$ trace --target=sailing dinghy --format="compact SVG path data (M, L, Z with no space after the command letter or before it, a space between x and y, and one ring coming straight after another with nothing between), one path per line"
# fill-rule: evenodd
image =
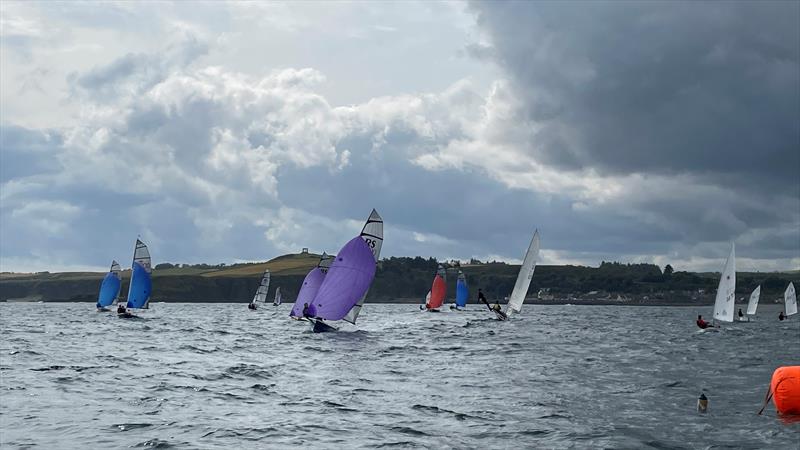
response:
M270 273L269 269L266 269L263 275L258 288L253 298L249 304L248 307L249 310L257 310L257 303L267 303L267 293L269 288L270 278Z
M316 295L329 268L333 261L334 257L323 252L318 265L307 274L304 280L294 304L290 313L290 317L297 320L305 320L303 313L304 308L308 306L313 300Z
M129 311L132 309L145 309L150 297L152 285L151 278L151 258L148 247L139 239L137 239L134 252L132 264L131 278L127 298L126 311L118 313L120 317L128 318L137 317Z
M748 316L746 321L749 322L752 318L749 316L755 316L760 296L761 287L759 284L752 292L749 298L746 313L747 317Z
M424 306L424 310L431 312L439 312L439 308L443 305L446 295L446 271L442 265L439 265L433 281L432 286L426 297L426 300Z
M120 265L116 261L112 261L110 269L102 281L99 292L96 306L98 312L106 312L110 311L109 307L116 301L119 295L121 287Z
M735 300L736 273L735 262L735 244L732 243L730 252L719 281L714 307L713 316L714 327L716 327L716 321L729 322L733 322L734 318ZM714 330L717 328L707 328L703 331Z
M797 301L795 287L791 281L784 293L784 300L785 306L784 310L787 317L793 315L797 313Z
M509 298L504 312L497 310L493 310L497 316L498 320L506 320L511 316L520 312L529 288L536 265L540 248L540 236L537 228L533 235L519 271L515 285Z
M274 298L273 305L274 306L279 306L282 302L282 297L280 289L280 287L277 287Z
M314 319L313 332L337 331L338 330L324 321L343 321L355 324L375 274L383 239L383 221L377 211L373 209L359 236L354 237L338 252L313 299L309 304L307 317Z
M456 294L455 305L451 306L451 310L462 311L464 310L468 299L468 289L465 276L463 272L459 269L458 276L456 286Z

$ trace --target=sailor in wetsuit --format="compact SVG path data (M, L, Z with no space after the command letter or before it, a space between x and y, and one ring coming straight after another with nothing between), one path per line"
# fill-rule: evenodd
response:
M478 300L483 303L489 306L488 300L486 298L482 291L483 290L479 288L478 291Z
M782 310L779 314L779 317L778 317L780 321L783 321L784 320L786 316L785 316L783 311Z
M304 305L302 313L303 317L309 319L309 320L313 318L313 317L310 312L309 304L308 303L304 303Z
M744 316L741 308L739 308L738 313L738 315L739 321L743 321L743 316Z
M698 317L696 323L699 328L704 329L711 327L712 325L707 322L704 320L703 320L701 315L698 315Z
M124 305L121 303L118 304L117 313L120 314L124 314L126 313L126 309Z
M257 308L256 304L252 302L248 304L248 308L251 310L256 310Z

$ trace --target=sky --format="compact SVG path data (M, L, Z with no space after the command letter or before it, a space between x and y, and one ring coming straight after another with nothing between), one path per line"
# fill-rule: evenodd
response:
M535 228L541 232L541 264L598 265L601 261L670 264L677 270L720 271L734 241L739 271L800 270L800 3L796 2L319 2L4 2L0 3L0 271L106 270L112 259L129 262L137 235L149 245L155 264L261 261L305 248L333 253L360 229L373 207L386 221L382 256L430 256L442 259L495 259L519 263Z

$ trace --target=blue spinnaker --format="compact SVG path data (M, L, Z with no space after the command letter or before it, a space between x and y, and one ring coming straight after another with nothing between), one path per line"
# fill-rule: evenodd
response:
M468 299L468 289L466 281L462 275L458 277L456 289L456 306L461 308L465 307Z
M131 281L128 294L127 308L132 308L136 309L143 308L147 302L151 293L151 274L139 263L134 261L133 265Z
M118 276L112 272L108 272L102 281L96 306L99 308L104 308L111 305L117 297L121 286L121 282Z

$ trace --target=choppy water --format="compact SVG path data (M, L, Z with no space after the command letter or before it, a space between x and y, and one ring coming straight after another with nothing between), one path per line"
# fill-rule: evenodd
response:
M798 448L800 423L784 423L770 406L765 416L756 415L775 367L800 363L800 319L779 323L775 305L762 305L758 323L730 325L722 333L698 333L693 321L698 312L710 315L710 308L528 306L515 320L501 324L482 312L432 314L419 312L416 305L366 305L357 330L313 335L306 325L287 319L288 304L276 311L270 306L251 313L244 304L155 304L143 320L124 320L107 313L96 313L91 304L0 304L2 339L0 346L0 443L1 447L90 448L162 447L167 448L251 448L303 446L322 448L383 447L473 448L574 447L655 448ZM711 401L708 415L695 413L696 398L703 389Z

